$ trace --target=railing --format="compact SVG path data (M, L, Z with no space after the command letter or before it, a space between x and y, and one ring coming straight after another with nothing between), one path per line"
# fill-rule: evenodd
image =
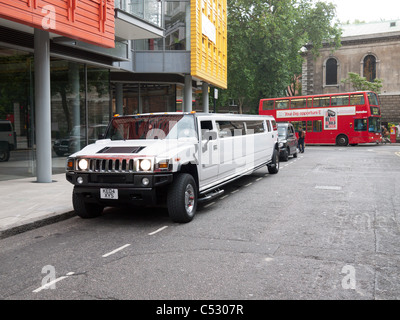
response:
M132 15L142 19L159 27L162 27L162 0L115 0L115 8L122 10Z

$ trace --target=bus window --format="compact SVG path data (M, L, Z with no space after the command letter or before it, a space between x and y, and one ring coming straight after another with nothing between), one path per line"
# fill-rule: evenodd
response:
M322 132L322 121L320 120L315 120L317 121L313 121L313 132Z
M307 99L307 108L312 108L313 106L312 99L313 101L312 97L311 97Z
M264 100L263 103L263 110L273 110L274 108L274 100Z
M350 105L361 105L365 104L364 94L353 94L351 95L350 96Z
M291 122L294 127L295 131L298 132L300 127L302 126L302 122L300 121L293 121Z
M307 121L307 127L306 131L309 132L313 132L313 121Z
M292 99L291 102L291 108L306 108L306 99Z
M341 96L332 96L331 101L331 106L345 106L349 105L349 97L348 95L345 95Z
M374 117L370 117L369 120L369 132L376 132L374 133L380 132L381 128L381 118Z
M367 119L355 119L354 122L354 130L357 131L367 131Z
M284 99L286 100L276 100L275 109L288 109L289 107L289 99Z
M370 105L373 106L379 106L377 95L375 93L369 92L368 95L368 100Z
M330 97L315 97L313 103L313 107L323 107L330 106Z

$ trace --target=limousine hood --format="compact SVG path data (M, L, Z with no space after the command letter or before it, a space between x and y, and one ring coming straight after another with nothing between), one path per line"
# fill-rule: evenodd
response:
M182 153L189 155L194 153L194 145L197 140L192 138L185 139L174 139L152 140L151 139L145 140L124 140L113 141L109 139L98 140L93 144L87 146L81 150L70 156L73 157L81 157L100 156L104 155L106 157L123 155L125 157L130 155L134 156L168 158L174 157L178 155L182 156Z

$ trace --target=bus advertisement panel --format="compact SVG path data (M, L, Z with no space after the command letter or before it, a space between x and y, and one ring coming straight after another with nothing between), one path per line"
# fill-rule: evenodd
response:
M330 144L344 146L349 144L354 145L361 143L375 143L381 141L381 117L380 108L377 95L374 92L367 91L363 92L358 92L318 95L288 97L264 99L260 99L259 112L260 115L270 115L274 116L277 122L289 122L293 124L297 132L301 126L307 132L307 144Z

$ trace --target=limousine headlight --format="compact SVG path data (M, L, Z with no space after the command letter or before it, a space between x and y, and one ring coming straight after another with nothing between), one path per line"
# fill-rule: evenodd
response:
M142 159L141 161L140 159L139 165L139 169L142 171L150 171L152 167L152 163L151 160L147 159Z
M78 162L78 167L79 169L84 171L88 169L89 164L88 160L84 159L80 159Z

